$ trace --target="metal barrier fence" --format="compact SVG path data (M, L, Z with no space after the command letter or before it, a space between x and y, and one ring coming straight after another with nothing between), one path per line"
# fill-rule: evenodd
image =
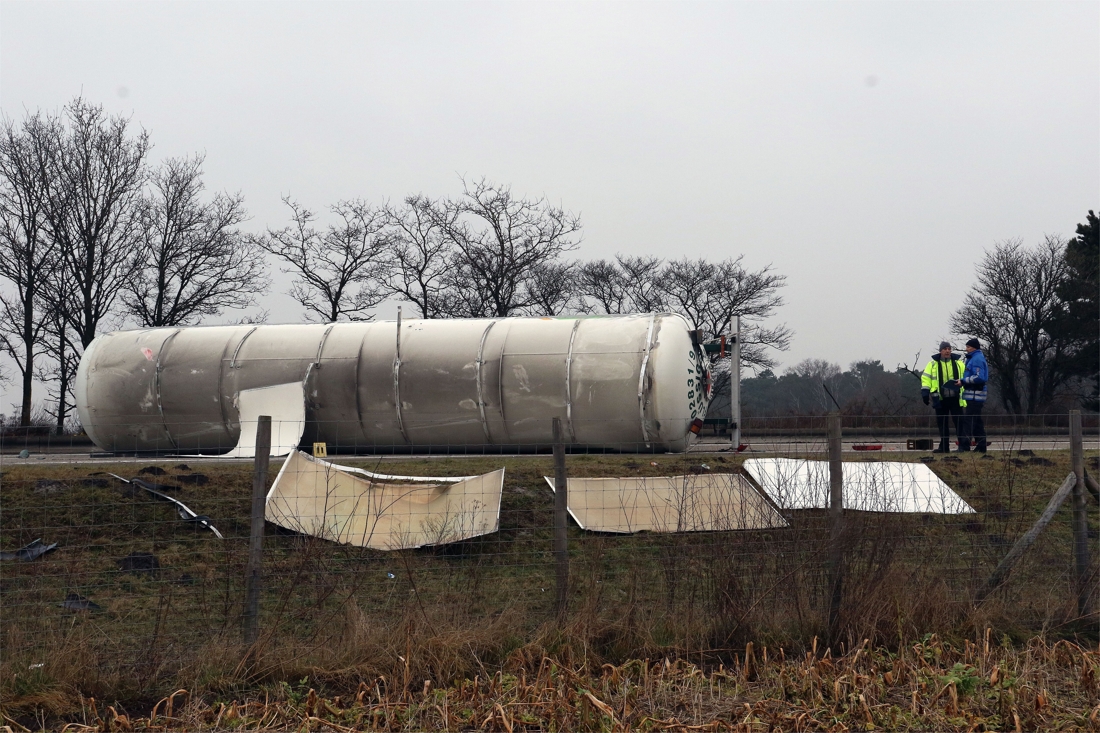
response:
M520 654L535 640L550 645L563 628L603 659L675 654L717 664L751 641L792 649L813 644L900 643L923 634L991 627L1011 636L1042 631L1096 634L1098 446L1095 417L1074 413L1049 421L1060 433L991 430L989 453L942 454L906 449L906 439L927 439L935 424L895 434L896 418L849 418L804 417L792 436L791 417L745 429L740 452L722 437L705 434L684 453L658 453L643 443L590 449L573 445L559 424L559 441L485 450L474 446L387 447L370 455L355 455L355 445L314 445L306 428L302 451L264 461L193 454L108 454L94 448L4 445L0 460L0 618L3 675L10 680L81 664L96 679L134 686L233 667L250 654L268 675L369 664L396 674L458 674ZM263 455L264 431L245 424L241 436L253 433ZM301 426L274 424L268 434L299 433Z

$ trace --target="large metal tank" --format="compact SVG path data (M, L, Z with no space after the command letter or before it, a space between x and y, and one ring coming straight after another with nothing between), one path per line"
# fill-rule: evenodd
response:
M113 332L100 336L84 351L74 388L82 426L97 446L108 451L225 451L235 446L241 430L235 399L239 391L302 381L307 417L305 441L325 441L331 449L379 450L388 448L459 449L476 446L528 447L551 444L553 417L561 418L568 443L625 450L684 450L692 440L691 423L706 411L705 355L694 343L688 323L677 314L619 316L433 320L413 319L358 323L161 328Z

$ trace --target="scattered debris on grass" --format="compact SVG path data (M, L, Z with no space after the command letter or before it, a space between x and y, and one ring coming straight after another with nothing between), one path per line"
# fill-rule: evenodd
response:
M74 592L69 592L65 600L58 605L67 610L77 612L98 612L103 610L103 607L97 604L89 599Z
M118 560L118 567L121 572L153 574L160 568L159 559L154 555L150 553L135 552Z
M59 545L56 543L45 545L40 537L18 550L11 552L0 552L0 560L11 561L15 560L23 562L30 562L56 549Z
M49 495L58 493L62 493L68 490L68 487L60 481L49 479L38 479L35 483L34 493L40 495Z
M161 500L175 504L179 517L185 521L194 522L214 533L220 540L225 538L211 522L210 517L196 513L180 501L152 487L160 484L152 484L136 478L131 480L125 479L115 474L107 474L131 486L137 486ZM180 487L168 487L177 489Z

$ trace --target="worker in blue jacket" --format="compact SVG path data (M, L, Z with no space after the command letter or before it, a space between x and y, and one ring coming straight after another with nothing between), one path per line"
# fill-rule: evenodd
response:
M959 439L960 451L968 451L973 446L978 453L987 453L987 440L982 411L988 395L987 384L989 380L988 367L978 339L972 338L966 342L965 369L962 381L962 396L966 404Z

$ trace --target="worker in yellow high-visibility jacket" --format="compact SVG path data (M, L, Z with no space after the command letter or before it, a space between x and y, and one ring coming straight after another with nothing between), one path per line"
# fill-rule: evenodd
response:
M925 368L921 378L921 387L922 399L926 405L931 403L935 410L940 437L939 448L933 453L949 453L950 420L954 422L957 437L966 402L962 398L962 380L965 370L965 365L960 356L953 353L950 342L945 341L940 344L939 353L933 356Z

